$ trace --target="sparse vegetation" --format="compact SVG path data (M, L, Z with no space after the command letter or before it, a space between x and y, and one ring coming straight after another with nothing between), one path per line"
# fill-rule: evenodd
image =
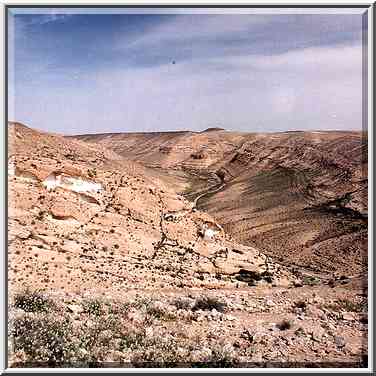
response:
M50 308L54 306L53 301L45 296L41 291L32 291L28 289L14 296L14 307L21 309L26 312L47 312Z
M336 301L332 303L327 304L323 307L333 311L340 312L338 311L354 312L359 313L363 312L367 312L367 303L362 301L352 301L348 299L342 298L344 299L339 299Z
M276 324L277 328L282 331L286 330L291 329L292 325L292 322L289 320L282 320L282 321Z
M300 300L300 301L295 302L294 307L304 310L307 308L307 303L304 301Z
M15 319L14 320L11 331L13 338L14 351L23 351L30 362L43 362L50 364L63 362L68 356L69 351L72 349L74 341L70 334L72 333L72 324L67 317L60 317L56 315L44 314L36 316L29 313Z
M146 311L149 315L158 319L165 320L173 320L177 317L175 315L168 311L163 307L154 304L148 306Z
M227 305L223 302L218 299L211 297L203 297L197 299L192 309L193 311L202 310L207 310L212 311L210 310L214 309L220 312L224 312L226 309Z
M295 330L295 335L298 336L304 336L305 333L303 328L300 327Z
M305 276L303 279L303 284L305 285L314 286L320 284L320 282L321 282L319 278L311 276Z
M147 315L149 319L156 318L162 320L168 321L173 320L177 317L165 306L160 304L152 299L148 298L138 299L130 305L141 310Z
M173 301L173 303L176 307L178 309L189 310L191 307L191 303L188 299L184 298L178 298Z
M101 301L97 300L99 299L96 299L92 300L85 300L82 305L83 305L84 312L92 315L99 316L103 313L103 309Z
M45 212L42 210L40 210L36 217L38 220L43 220Z
M214 341L208 348L202 349L202 343L197 339L170 333L156 323L151 327L147 316L152 315L156 318L163 320L170 317L168 311L164 309L161 302L148 298L125 303L103 302L97 299L83 301L82 305L84 309L80 316L80 321L76 320L73 311L66 310L64 305L53 304L48 311L25 312L21 315L13 316L10 322L10 337L13 351L18 354L22 354L22 366L77 367L101 367L104 362L118 362L119 365L124 363L136 367L200 367L204 366L217 367L226 367L233 366L236 361L232 346ZM123 312L133 308L144 314L144 321L138 324ZM35 291L30 295L37 296ZM185 297L184 302L189 302Z
M96 169L94 168L90 169L88 169L87 173L90 178L92 178L96 177L97 173Z

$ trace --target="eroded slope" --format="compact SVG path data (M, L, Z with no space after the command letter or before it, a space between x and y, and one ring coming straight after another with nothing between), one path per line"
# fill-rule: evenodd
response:
M135 163L123 161L121 157L96 146L89 146L82 142L40 133L15 123L10 129L9 186L9 275L11 288L31 285L48 289L60 289L68 291L90 291L120 294L127 288L144 288L221 286L243 283L264 283L287 284L293 281L290 276L253 248L240 245L233 241L209 215L193 209L191 203L167 188L163 184L148 177L147 170Z
M155 168L155 173L191 201L196 202L197 207L213 215L226 231L241 243L254 246L281 262L289 265L296 264L319 271L338 275L361 276L366 274L367 256L367 192L368 188L367 167L367 134L360 132L321 132L243 133L215 130L201 133L190 132L156 134L108 134L105 138L92 135L78 137L91 142L103 144L132 159Z

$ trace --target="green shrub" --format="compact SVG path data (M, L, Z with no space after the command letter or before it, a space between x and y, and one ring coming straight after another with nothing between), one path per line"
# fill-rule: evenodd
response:
M312 286L320 284L321 280L319 278L311 276L305 276L303 279L303 283L306 285Z

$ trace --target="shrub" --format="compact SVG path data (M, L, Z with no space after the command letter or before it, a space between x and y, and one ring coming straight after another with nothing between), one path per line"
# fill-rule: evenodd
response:
M320 279L316 277L310 276L305 276L303 279L303 283L306 285L312 286L320 284Z
M305 332L303 328L301 327L297 328L295 331L295 335L298 336L304 336Z
M367 310L367 303L365 302L355 302L348 299L339 299L333 303L325 305L324 309L325 308L330 309L334 311L340 311L355 312L359 313L368 311Z
M175 315L170 312L168 312L166 308L160 306L155 304L154 304L147 307L146 312L149 315L158 319L166 320L166 321L175 319L176 318Z
M43 314L36 316L30 313L14 320L11 333L14 337L14 351L23 350L32 362L38 362L57 363L67 361L67 351L73 343L69 338L72 328L70 321L66 318L57 318L50 315Z
M294 307L304 310L306 309L307 305L305 301L297 301L296 303L295 301Z
M289 320L282 320L281 322L276 325L278 329L282 331L285 330L291 329L292 326L292 322Z
M94 168L92 169L88 169L87 174L88 172L88 176L91 178L94 178L95 177L97 173L96 174L96 169Z
M97 299L93 300L87 300L83 302L83 309L85 313L91 314L96 316L100 316L103 312L102 306L101 302Z
M188 310L191 308L191 304L189 300L188 299L180 298L179 298L175 300L174 299L173 303L176 307L177 309Z
M55 306L53 302L39 291L34 291L26 290L16 295L15 294L14 302L14 306L27 312L47 312L51 308Z
M134 307L138 309L147 309L153 302L154 301L150 298L140 298L142 299L138 299L131 304Z
M235 360L233 358L232 354L228 351L227 351L225 347L220 347L218 346L213 349L212 350L212 354L211 358L208 363L210 367L225 368L234 367Z
M144 345L146 336L144 330L141 330L129 329L126 333L122 333L121 337L120 346L119 344L120 351L123 351L127 349L133 349Z
M202 310L210 310L215 309L220 312L224 312L227 307L226 303L219 300L219 299L211 297L203 297L197 299L192 309L193 311Z
M143 311L149 316L145 318L149 323L151 318L155 318L164 320L169 321L167 320L172 320L176 318L175 314L169 311L168 307L164 306L157 301L155 301L151 298L143 298L137 300L130 305L133 307Z
M141 340L140 345L134 353L132 357L132 364L137 367L168 367L175 366L179 363L183 363L184 361L177 352L178 344L174 338L170 336L161 337L159 336L154 336L149 338L145 336Z

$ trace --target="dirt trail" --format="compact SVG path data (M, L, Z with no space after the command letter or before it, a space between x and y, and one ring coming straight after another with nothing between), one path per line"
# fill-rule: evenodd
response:
M204 197L216 193L224 188L225 188L226 184L225 181L218 186L218 184L215 185L210 187L207 191L201 194L197 197L196 198L194 202L194 208L197 208L198 206L198 201Z
M214 180L218 181L216 183L211 185L203 190L196 192L192 192L187 194L183 194L184 197L189 200L195 196L193 203L193 208L199 209L198 206L198 201L205 197L216 193L221 190L225 188L226 184L227 183L216 174L212 173L213 180ZM195 172L195 176L197 176L203 179L203 178L210 179L206 176L200 175L196 173Z

